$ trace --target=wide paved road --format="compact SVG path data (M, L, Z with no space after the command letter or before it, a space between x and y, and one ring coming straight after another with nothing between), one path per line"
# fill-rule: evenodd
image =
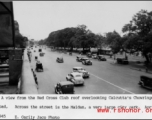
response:
M40 94L55 94L54 91L54 86L57 82L66 80L66 78L67 74L71 72L73 67L80 66L84 68L91 74L90 78L85 79L85 86L76 86L75 89L75 94L152 94L152 91L142 88L138 86L139 78L140 80L140 75L146 75L150 76L150 74L146 74L146 73L134 70L131 69L122 65L110 64L113 62L109 60L104 62L95 60L92 60L93 64L94 65L90 66L82 65L82 63L76 61L76 55L78 54L73 54L73 56L69 56L68 54L60 53L56 51L54 52L49 48L43 50L45 53L44 57L39 57L38 47L33 49L37 51L36 52L32 52L32 61L31 65L35 70L35 63L36 65L35 56L38 56L38 59L43 63L44 71L45 72L36 72L36 74L38 78L39 85L39 89L38 90ZM56 62L56 58L60 56L63 56L64 60L64 63L58 63Z

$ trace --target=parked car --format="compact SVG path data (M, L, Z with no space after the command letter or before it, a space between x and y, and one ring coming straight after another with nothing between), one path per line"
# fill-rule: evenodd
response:
M72 82L68 81L62 81L58 83L55 85L55 93L58 94L74 94L74 84Z
M84 68L80 67L73 67L73 72L78 72L82 74L83 78L89 78L90 76L89 72L87 72Z
M39 49L39 52L42 52L42 49Z
M87 65L92 65L92 61L89 59L82 59L82 64Z
M83 57L79 56L77 56L76 59L76 61L81 62Z
M128 60L127 60L124 58L117 58L117 63L120 64L124 64L125 65L129 64Z
M70 81L74 83L74 85L78 85L79 84L84 85L84 80L81 73L75 72L73 72L71 73L66 76L67 81Z
M69 52L69 55L72 55L72 52Z
M63 57L59 57L55 60L59 63L63 63L64 62Z
M98 57L97 57L99 61L106 61L107 59L102 55L98 55Z
M95 59L97 59L97 54L92 54L92 58Z
M92 56L93 55L89 52L88 54L87 52L87 57L91 58Z
M43 72L43 66L41 62L39 61L37 61L35 70L38 72Z
M145 76L140 76L140 80L138 84L143 87L150 89L152 89L152 78Z

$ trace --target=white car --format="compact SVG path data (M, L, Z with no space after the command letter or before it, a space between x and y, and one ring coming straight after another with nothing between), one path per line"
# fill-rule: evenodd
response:
M67 81L70 81L74 83L74 85L78 85L79 84L84 85L84 80L81 73L75 72L71 73L66 76Z
M80 67L73 67L73 72L78 72L82 74L83 78L87 78L85 77L89 78L90 76L89 72L87 72L84 68Z
M97 59L97 55L95 54L93 54L92 57L93 59Z

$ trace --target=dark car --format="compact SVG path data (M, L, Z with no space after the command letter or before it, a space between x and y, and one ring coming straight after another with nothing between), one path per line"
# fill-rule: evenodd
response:
M97 57L99 61L106 61L107 59L102 55L98 55L98 57Z
M59 57L55 60L59 63L63 63L64 61L62 57Z
M55 93L58 94L74 94L74 84L72 82L68 81L62 81L58 83L55 85Z
M82 64L87 65L92 65L92 61L87 58L83 58L82 60Z
M87 57L91 58L92 56L92 54L91 53L87 53Z
M38 55L43 56L44 56L45 53L42 52Z
M76 61L81 62L83 57L79 56L77 56L76 59Z
M69 52L69 55L72 55L72 52Z
M140 76L140 80L138 84L143 87L150 89L152 89L152 78L145 76Z
M39 49L39 52L42 52L42 49Z
M43 66L41 62L39 60L36 64L36 69L34 69L38 72L43 72Z
M117 63L120 64L124 64L125 65L129 64L128 60L127 60L124 58L117 58Z

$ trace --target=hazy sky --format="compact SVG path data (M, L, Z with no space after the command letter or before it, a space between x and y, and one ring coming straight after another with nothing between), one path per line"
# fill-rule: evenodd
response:
M19 24L20 33L25 36L26 36L31 39L39 40L42 39L47 38L49 34L53 31L54 31L68 27L77 27L77 25L85 24L89 30L90 29L93 33L99 33L103 34L107 32L111 32L114 30L121 34L122 27L131 20L134 14L135 14L142 9L149 11L152 11L152 1L15 1L13 2L14 8L14 16L15 20L17 20Z

